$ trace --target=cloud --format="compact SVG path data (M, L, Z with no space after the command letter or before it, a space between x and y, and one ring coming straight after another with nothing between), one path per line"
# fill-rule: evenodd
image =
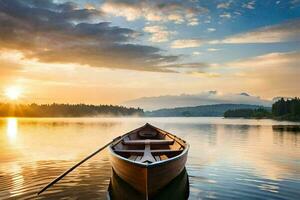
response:
M218 9L228 9L232 3L232 1L228 1L228 2L219 3L217 6Z
M176 63L164 65L163 67L173 71L173 72L182 73L190 75L193 75L193 73L201 73L206 75L210 72L206 72L215 64L211 64L204 62L191 62L189 63ZM208 77L210 76L206 76Z
M210 32L215 32L217 30L214 28L207 28L207 31Z
M276 43L281 42L296 41L300 41L300 20L296 19L279 24L276 25L263 27L253 31L242 33L228 37L222 40L218 41L213 41L210 43L227 43L232 44L253 43Z
M181 40L176 40L171 43L171 48L193 48L201 46L203 43L203 41L199 39L179 39Z
M194 72L196 71L190 73L190 74L196 77L202 77L200 78L204 77L213 78L217 78L221 77L221 74L220 73L210 72Z
M300 4L300 0L292 0L290 1L291 7L292 9L298 7Z
M241 84L243 84L242 81L249 83L251 83L252 87L264 91L267 95L267 93L271 93L283 96L298 95L300 90L299 86L300 66L299 60L300 54L299 50L296 52L276 52L254 57L235 61L226 64L226 69L232 68L236 70L237 72L243 76L238 76L235 78L241 78Z
M203 13L207 13L209 11L205 8L197 6L193 3L186 1L173 1L151 0L129 0L125 1L117 0L107 0L102 4L101 9L105 12L111 14L115 16L120 16L124 17L129 21L140 19L144 19L148 21L173 22L177 24L180 24L185 22L189 25L197 25L198 21L197 16Z
M203 62L195 62L191 63L184 63L170 64L169 66L170 68L174 68L178 70L184 70L184 72L186 72L192 70L192 71L197 70L202 70L210 67L211 65L207 63Z
M144 29L144 31L149 33L151 34L150 41L155 42L164 42L169 41L170 37L175 34L177 33L173 31L168 31L166 27L165 26L161 26L155 25L157 26L146 26Z
M15 76L21 70L21 66L20 64L15 62L15 60L17 60L21 58L21 55L15 52L6 52L0 51L0 77L2 82L4 79L8 79L12 76Z
M171 95L152 97L145 97L124 102L124 105L136 107L140 107L147 110L152 110L164 108L172 108L177 107L194 106L205 105L222 104L226 103L239 104L245 104L262 105L269 106L271 103L271 101L265 100L257 96L245 95L245 93L233 94L231 93L223 94L216 91L208 91L195 94L191 94Z
M220 51L222 49L212 48L208 48L207 51L211 52Z
M231 18L231 14L229 13L224 13L218 16L221 18L226 19L230 19Z
M199 21L198 18L194 18L196 17L192 18L189 20L187 25L190 26L195 26L199 25Z
M283 53L275 52L276 53L271 53L259 56L241 60L229 63L228 65L231 66L245 68L259 68L268 70L268 68L286 68L286 70L291 69L291 68L296 71L300 73L300 64L299 60L300 52L287 52Z
M255 9L255 1L250 1L248 2L243 4L242 7L244 8L251 9Z
M196 51L195 52L194 50L193 55L197 56L198 55L202 55L202 52Z
M151 46L142 45L136 44L135 40L142 34L128 28L122 28L117 26L113 26L108 22L88 23L92 19L102 17L104 13L93 8L85 9L79 8L77 4L71 3L55 3L51 0L43 1L30 0L25 2L16 0L0 0L0 50L3 49L17 50L22 52L25 58L32 59L36 59L40 62L53 63L74 63L96 67L102 67L116 69L124 69L146 71L171 72L161 64L172 63L178 60L178 56L168 55L163 55L161 49Z

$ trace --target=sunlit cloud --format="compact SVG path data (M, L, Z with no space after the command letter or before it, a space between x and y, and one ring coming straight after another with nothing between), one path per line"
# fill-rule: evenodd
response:
M61 102L119 102L123 99L128 99L144 95L143 91L148 90L158 95L165 94L177 94L181 92L198 92L207 88L235 92L243 90L269 98L279 95L300 95L296 78L300 73L296 66L300 39L299 0L266 2L248 0L242 1L223 0L217 1L133 0L75 1L71 2L50 0L38 1L0 0L0 91L11 85L26 85L26 95L29 103L36 99L50 102L54 99ZM245 58L249 55L257 55L251 58Z
M256 30L238 34L236 35L230 36L222 40L219 40L213 41L210 43L229 43L233 44L254 43L271 43L293 41L300 41L300 20L298 19L296 20L288 21L281 24L270 26L263 27Z
M236 76L237 80L239 77L241 80L253 82L253 85L259 85L260 89L268 93L268 92L289 96L300 95L298 83L299 83L299 73L300 75L299 60L300 52L290 52L286 53L271 53L260 56L244 59L239 60L234 62L227 63L225 67L234 68L238 75L240 74L243 76Z
M253 0L251 1L250 1L246 3L245 3L241 6L244 8L251 9L255 9L255 1Z
M191 18L188 22L187 25L190 26L195 26L199 25L199 21L198 18L194 17L195 18Z
M210 32L215 32L216 30L216 28L207 28L207 31Z
M157 25L153 26L146 26L144 29L144 31L149 33L151 34L150 39L151 42L164 42L169 41L170 37L177 33L174 31L170 31L164 26L160 26Z
M285 68L286 70L291 69L296 70L300 70L299 66L299 62L300 52L296 52L280 53L274 52L276 53L271 53L259 56L241 60L229 63L227 64L234 67L253 68L257 68L266 69L267 67L276 68Z
M179 39L181 40L176 40L171 43L171 48L193 48L201 46L203 43L203 41L199 39Z
M193 54L193 55L198 56L198 55L202 55L203 53L198 51L194 51Z
M19 60L21 57L22 59L22 54L21 54L16 51L0 51L0 75L1 81L2 83L6 82L10 82L19 74L22 69L22 66L20 65L21 64L14 61Z
M207 51L211 52L220 51L222 49L214 48L208 48Z
M198 21L197 16L200 14L209 12L206 8L196 6L191 2L169 1L171 2L161 1L132 1L110 0L106 0L101 6L102 10L107 13L111 14L115 16L120 16L124 17L129 21L140 19L144 19L148 21L157 22L157 21L168 22L173 22L179 24L186 22L190 25L197 25Z
M8 1L2 0L4 3L0 5L0 26L5 28L0 28L0 34L2 38L0 41L0 49L9 49L22 51L23 55L27 58L35 58L41 62L54 63L73 63L95 67L147 71L169 72L169 70L161 67L163 63L170 63L177 60L179 56L171 55L164 55L160 48L144 45L140 45L135 42L141 33L131 29L114 26L107 22L91 23L73 23L74 20L78 21L87 20L99 12L89 9L78 9L74 3L69 3L57 4L51 1L45 4L32 1L27 4L23 4L15 0Z
M232 0L229 0L231 1L221 3L220 2L217 6L218 9L228 9L232 3Z
M232 17L230 13L224 13L218 16L221 18L226 19L230 19Z
M217 78L221 76L221 75L220 73L210 72L206 73L208 72L199 72L193 71L195 72L191 72L190 74L197 77L202 77Z

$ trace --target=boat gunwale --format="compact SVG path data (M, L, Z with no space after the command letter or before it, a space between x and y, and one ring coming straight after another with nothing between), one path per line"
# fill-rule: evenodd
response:
M173 134L161 129L154 126L148 123L147 123L143 126L138 128L131 131L126 134L121 138L124 138L134 132L140 129L141 129L147 125L150 126L155 129L164 134L173 136L175 141L177 142L182 146L184 146L184 148L182 152L178 155L167 159L158 161L151 163L143 163L131 160L120 155L115 152L112 147L116 145L119 141L110 145L109 146L109 150L112 155L120 159L132 164L137 165L144 168L150 168L162 165L169 162L179 159L187 153L189 149L190 145L187 143L182 139Z

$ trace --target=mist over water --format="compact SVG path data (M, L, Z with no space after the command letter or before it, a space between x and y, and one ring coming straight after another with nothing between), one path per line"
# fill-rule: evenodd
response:
M297 199L300 195L300 135L299 124L295 123L266 120L227 119L217 118L52 118L34 119L2 118L0 122L0 199L29 199L36 198L36 193L44 186L60 174L90 153L94 151L115 137L131 130L148 122L154 125L173 133L186 140L191 145L186 168L189 176L190 192L189 199ZM66 198L77 199L106 199L108 186L110 181L111 171L108 151L104 151L85 163L36 199L62 199Z

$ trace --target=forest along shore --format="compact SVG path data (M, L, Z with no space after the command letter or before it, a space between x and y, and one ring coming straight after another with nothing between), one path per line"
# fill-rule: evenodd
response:
M224 113L224 117L227 118L251 118L260 119L265 118L279 120L296 121L300 121L300 99L298 98L287 99L281 98L281 99L277 101L272 105L272 109L270 111L266 109L262 108L254 109L241 109L229 110Z
M24 104L4 103L0 103L0 117L215 117L236 118L270 119L294 121L300 121L300 99L298 98L286 99L282 98L274 103L273 103L272 107L265 107L257 105L239 104L224 104L206 105L191 107L181 107L169 109L162 109L151 111L145 111L140 108L131 108L115 105L98 105L76 104L59 104L55 103L51 104Z
M75 104L55 104L57 103L49 104L40 104L42 105L34 104L27 104L29 105L22 104L18 104L0 103L0 117L92 117L101 116L108 117L113 116L111 117L126 116L143 116L144 114L143 109L137 108L129 108L121 106L109 105L97 105Z

